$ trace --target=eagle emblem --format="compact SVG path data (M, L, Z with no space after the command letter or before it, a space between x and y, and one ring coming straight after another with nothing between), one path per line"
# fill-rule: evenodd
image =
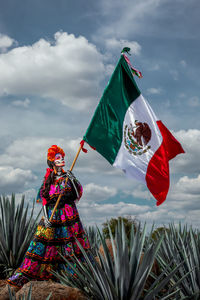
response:
M148 144L151 139L151 130L148 124L144 122L145 123L140 122L137 120L135 120L135 124L134 125L130 124L129 125L125 125L124 130L124 142L125 146L130 154L137 155L141 155L146 152L152 147Z

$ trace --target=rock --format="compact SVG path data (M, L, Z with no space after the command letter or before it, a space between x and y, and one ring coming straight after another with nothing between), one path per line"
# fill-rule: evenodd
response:
M26 297L30 288L30 285L32 285L32 295L31 299L34 300L46 300L46 299L52 291L52 297L51 295L50 300L86 300L87 298L83 295L81 291L77 289L62 285L62 284L51 281L32 281L25 284L20 290L19 288L10 286L10 287L16 294L16 299L19 300L25 293ZM8 285L6 281L7 280L0 280L0 300L9 300L9 296Z
M0 280L0 300L9 300L9 297L7 284L6 280Z
M5 280L0 280L0 291L7 285L7 281Z
M63 285L62 284L51 281L30 281L21 288L16 294L16 296L17 300L19 300L19 297L24 295L23 294L27 295L31 284L32 286L32 300L46 300L46 299L52 291L52 294L50 298L50 300L85 300L87 299L82 293L79 289L74 288Z
M1 280L0 283L0 300L7 300L11 299L9 297L8 282L7 284L6 280ZM19 291L19 288L10 286L11 290L16 292Z
M8 288L6 285L4 288L0 290L0 300L9 300L9 293Z

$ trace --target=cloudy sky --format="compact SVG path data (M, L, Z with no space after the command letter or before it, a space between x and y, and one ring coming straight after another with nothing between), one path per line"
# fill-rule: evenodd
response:
M81 153L74 172L84 186L84 194L78 208L82 219L85 225L101 224L109 218L125 215L131 215L148 224L155 222L157 226L171 222L186 222L200 228L200 120L199 116L200 108L199 59L200 45L199 16L200 2L196 0L143 0L139 1L131 0L120 1L116 0L83 1L56 0L21 0L20 5L14 0L0 1L0 177L0 193L7 195L16 193L19 202L22 193L26 195L26 201L31 202L41 184L46 168L46 150L53 144L57 144L65 150L69 168L89 123L95 108L119 58L121 49L128 45L131 49L131 63L143 73L143 79L136 78L137 84L157 115L181 143L186 153L178 156L170 162L171 184L167 200L160 207L156 207L156 202L145 187L132 180L126 178L123 173L109 165L106 160L93 150L89 150L88 154ZM41 208L38 203L37 211Z

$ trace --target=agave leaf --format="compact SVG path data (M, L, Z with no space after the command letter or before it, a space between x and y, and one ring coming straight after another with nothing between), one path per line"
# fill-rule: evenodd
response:
M180 279L175 282L174 282L173 286L169 289L169 293L170 292L177 287L181 285L179 284L185 279L183 278L187 278L190 272L189 272L186 274Z
M84 250L82 246L78 240L76 238L76 242L81 250L82 253L88 265L92 271L93 275L97 276L95 277L100 279L98 280L100 281L98 281L103 291L104 289L105 293L105 294L109 294L109 290L107 289L106 291L105 287L105 283L102 277L102 276L98 276L100 275L100 268L94 268L93 264L92 264L90 259L87 254ZM105 275L107 274L101 273L101 275L103 274Z
M112 282L114 279L114 268L113 263L110 252L109 252L106 242L105 238L103 238L103 237L98 227L97 226L97 231L99 235L101 243L102 243L103 248L105 257L104 261L104 265L106 265L106 269L108 272L109 277L112 278ZM112 248L113 250L113 245ZM98 251L97 254L98 256Z
M159 283L157 287L156 287L145 296L144 300L151 300L152 298L152 297L156 296L157 293L168 283L170 279L177 271L184 262L183 262L173 270L170 274L166 276L167 277L163 279L161 283Z
M30 284L30 286L27 297L27 300L31 300L32 286L32 284ZM25 294L24 297L25 299Z
M145 224L140 238L140 223L139 226L136 232L136 235L132 229L132 237L130 245L131 252L130 255L130 282L133 282L139 267L141 255L142 255L143 247L145 239L146 231L146 224ZM132 291L132 286L130 286L129 290L131 289Z
M34 202L32 207L31 217L28 217L28 206L24 210L24 195L22 198L20 203L16 206L15 201L15 195L13 194L10 199L5 197L0 197L0 263L4 265L7 270L12 269L16 269L22 263L23 257L29 245L35 230L36 224L38 218L40 213L34 221L32 217L33 215Z
M181 224L176 228L174 224L169 225L170 230L165 234L164 240L160 249L159 252L160 257L162 257L162 261L160 261L162 268L166 265L171 261L173 261L175 266L179 265L180 262L185 261L185 262L180 268L178 272L171 278L171 282L173 285L177 282L180 282L180 293L182 298L189 297L189 299L193 299L193 297L197 297L195 295L199 293L200 287L199 275L200 271L200 266L198 258L200 255L199 248L200 250L199 235L199 231L195 231L190 227L189 232L186 224L182 229ZM188 276L184 275L188 274ZM181 282L179 280L182 279Z
M74 255L74 258L72 258L74 262L76 261L79 267L80 268L74 267L74 265L69 262L65 257L60 254L61 256L69 267L76 273L79 280L85 281L85 277L87 276L87 278L89 281L99 294L101 294L97 283L95 281L93 275L93 268L92 264L88 265L89 266L89 270L85 267L83 263L81 263ZM57 277L56 273L53 274ZM84 252L85 256L87 256L86 252L85 254ZM61 279L61 276L59 276L59 279ZM76 279L74 277L74 279L76 283ZM82 269L82 272L79 271ZM81 288L81 286L78 287ZM70 272L69 274L71 275ZM67 270L66 271L67 273ZM101 282L100 283L101 285Z
M173 299L175 300L176 299L172 296L177 296L177 293L179 295L180 290L176 290L178 291L175 291L162 298L162 300ZM181 298L182 300L184 299L182 298Z
M113 255L114 261L115 263L117 260L117 254L116 245L115 245L112 233L110 226L108 226L110 238L112 246ZM119 270L118 269L115 265L114 263L114 271L113 269L114 273L114 279L117 276L118 277ZM107 251L105 252L109 252L106 250L108 250L105 244L106 244L106 243L102 241L104 246L104 249Z
M129 300L149 299L155 299L162 291L162 299L167 298L174 297L178 298L181 292L180 287L181 281L186 280L188 274L184 273L184 277L180 280L177 274L184 263L176 265L173 259L170 266L166 263L166 259L161 254L159 262L159 249L163 254L168 247L162 245L164 240L172 243L176 233L168 234L159 236L158 240L154 243L151 237L146 238L146 227L145 225L141 233L140 224L135 232L131 229L130 241L128 242L123 222L118 222L115 232L115 236L111 233L111 228L108 226L113 255L113 260L106 243L105 237L101 235L100 230L97 229L104 253L103 256L95 247L95 251L90 251L86 252L77 239L77 243L85 259L85 264L74 257L73 260L78 264L74 270L77 274L77 277L71 278L66 274L59 274L59 278L61 282L66 284L70 281L70 284L79 288L91 299L116 300ZM148 291L144 291L144 286L152 268L155 259L157 259L160 265L163 269L162 274L158 277L152 276L155 280L154 284L150 286ZM164 295L162 290L165 285L175 283ZM177 249L178 242L173 244L173 249ZM99 259L99 263L96 262L94 255ZM177 255L177 261L183 256ZM174 230L173 225L170 230ZM140 258L143 253L143 259ZM71 265L66 262L66 265Z
M197 266L196 270L196 274L198 285L199 287L200 285L200 251L198 251L199 249L200 243L198 243L198 238L197 241L194 237L194 233L191 228L190 230L191 246L191 251L190 249L192 259L193 261L193 265Z
M50 300L50 299L52 295L52 291L47 298L46 299L46 300Z
M157 242L155 245L152 244L149 249L145 249L144 252L144 254L140 267L137 272L134 284L132 288L132 299L139 299L140 295L141 295L145 285L147 278L149 275L151 270L158 250L162 242L163 238L162 236Z
M155 227L155 223L153 223L151 229L151 231L150 231L148 236L145 241L145 245L146 243L148 245L152 240L152 235L154 231Z
M16 298L14 290L13 292L12 290L10 286L11 285L8 285L9 297L10 300L15 300Z
M100 267L100 271L106 274L106 280L108 281L109 287L112 292L112 295L114 295L114 298L117 297L115 286L113 285L113 281L111 277L109 275L110 272L108 271L107 273L107 268L103 268L101 269ZM101 266L104 265L105 261L103 256L100 254L99 253L99 257L101 264Z
M18 260L20 261L23 257L24 253L24 249L28 247L26 246L29 245L32 239L32 237L35 231L36 225L42 209L41 209L36 217L34 221L33 220L30 216L29 220L27 221L26 230L25 229L24 234L21 238L21 248L19 244ZM34 204L33 205L31 216L33 217ZM35 202L34 200L33 204ZM32 220L33 222L32 224Z
M1 239L0 242L0 248L4 256L2 258L2 254L1 257L1 261L4 262L0 265L5 265L3 266L8 265L9 265L9 260L7 254L5 250L5 246L1 243Z

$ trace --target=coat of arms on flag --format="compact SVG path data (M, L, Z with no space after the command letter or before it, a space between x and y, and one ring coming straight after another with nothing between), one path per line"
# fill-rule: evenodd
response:
M128 58L122 50L122 54L96 109L95 113L83 138L89 145L93 147L114 166L123 170L128 177L134 178L145 184L157 201L157 206L165 201L169 188L169 160L173 158L180 153L185 153L181 145L164 125L157 117L148 103L141 93L135 81L133 75L138 75L138 77L142 77L141 73L132 67Z
M124 143L126 147L130 154L137 155L141 155L149 150L152 147L148 144L151 139L151 130L148 124L147 123L137 122L139 121L135 119L134 126L132 124L126 125L124 127Z

